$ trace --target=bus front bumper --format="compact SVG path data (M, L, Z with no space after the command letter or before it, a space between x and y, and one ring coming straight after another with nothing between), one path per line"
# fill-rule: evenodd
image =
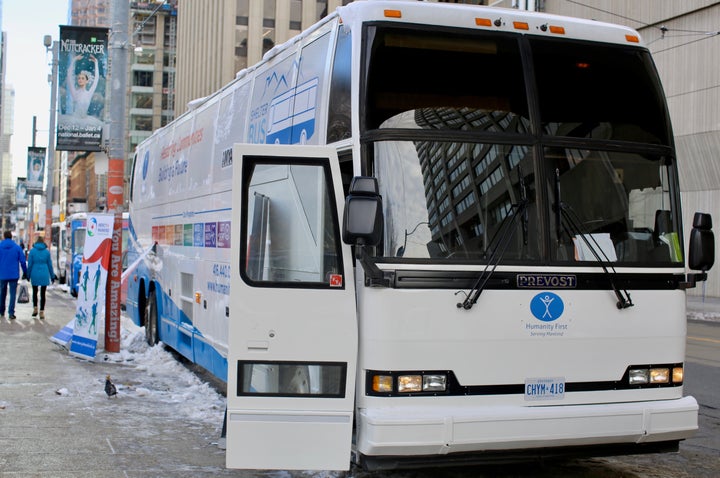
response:
M692 436L698 428L698 404L692 396L669 400L604 404L524 407L488 407L481 410L469 408L441 408L431 410L427 408L404 407L359 409L357 452L367 456L445 455L453 453L490 451L507 451L559 447L597 446L622 444L633 445L637 444L678 441Z

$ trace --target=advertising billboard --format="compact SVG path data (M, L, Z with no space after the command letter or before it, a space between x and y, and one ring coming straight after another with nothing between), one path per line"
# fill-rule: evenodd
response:
M101 149L104 114L108 57L107 45L108 39L108 28L60 26L60 35L58 77L58 111L56 150L96 151Z

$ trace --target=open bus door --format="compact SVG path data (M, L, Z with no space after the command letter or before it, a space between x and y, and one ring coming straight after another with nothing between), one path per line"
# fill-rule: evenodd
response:
M350 464L358 333L352 258L349 246L342 243L339 222L343 193L336 151L329 146L234 145L231 282L228 352L227 427L226 463L229 468L266 469L347 470Z

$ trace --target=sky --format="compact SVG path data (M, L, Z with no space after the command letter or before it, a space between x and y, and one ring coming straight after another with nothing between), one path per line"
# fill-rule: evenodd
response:
M36 147L47 147L49 138L50 88L48 80L51 70L52 57L46 50L43 41L44 35L51 35L55 41L59 39L59 25L68 25L68 0L34 0L29 3L25 0L2 0L2 30L6 32L7 44L6 74L5 81L15 89L14 133L11 139L11 150L14 164L13 177L26 176L27 148L32 145L32 117L37 116Z

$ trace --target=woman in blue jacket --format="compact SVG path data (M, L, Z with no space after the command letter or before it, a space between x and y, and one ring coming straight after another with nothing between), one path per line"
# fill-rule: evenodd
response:
M40 306L39 311L40 319L44 319L44 311L46 300L46 289L55 279L50 252L44 242L42 237L38 237L29 254L27 267L30 280L32 287L33 317L38 316L38 287L40 290Z

